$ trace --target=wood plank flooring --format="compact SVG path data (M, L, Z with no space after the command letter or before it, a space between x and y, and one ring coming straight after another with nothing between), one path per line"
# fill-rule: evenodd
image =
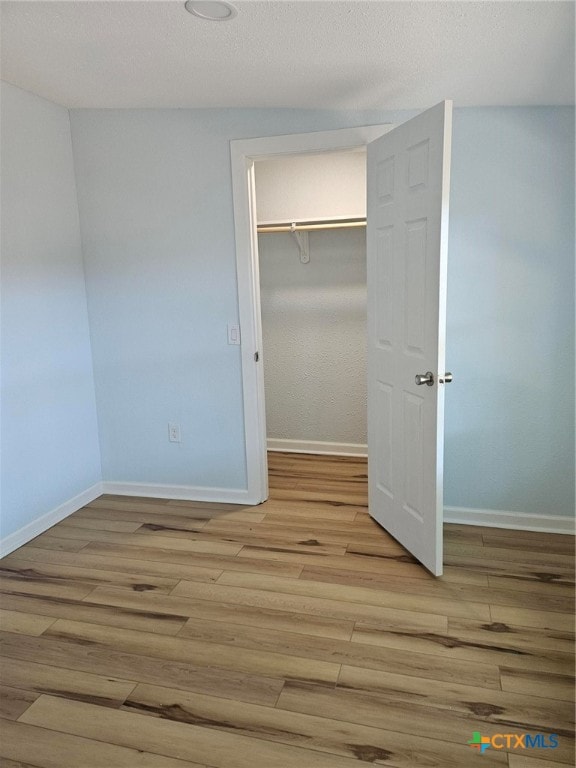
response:
M539 768L573 764L574 538L455 525L445 525L446 574L436 580L368 516L365 460L271 453L269 458L271 497L263 506L247 507L104 495L0 562L0 764L1 768L345 768L361 763L401 768L467 768L477 762L484 767ZM489 749L481 757L467 745L473 733L558 734L558 749Z

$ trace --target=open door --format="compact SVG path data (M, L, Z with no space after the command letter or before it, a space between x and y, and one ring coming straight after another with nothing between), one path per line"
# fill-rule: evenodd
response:
M444 397L445 367L445 333L452 102L446 101L406 122L367 146L368 382L369 514L435 575L442 575Z

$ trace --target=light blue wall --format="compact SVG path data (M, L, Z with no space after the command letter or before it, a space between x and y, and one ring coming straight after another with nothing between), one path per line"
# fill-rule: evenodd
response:
M447 397L446 444L446 503L450 505L551 514L574 514L574 112L568 108L462 109L455 113L449 256L448 331L448 360L456 375Z
M2 509L1 536L7 536L98 482L101 476L93 378L68 110L5 83L1 85L2 117L2 336Z
M239 348L227 345L227 323L237 321L237 290L229 141L234 138L314 130L377 121L371 116L276 110L72 110L72 130L87 281L104 479L115 481L144 482L244 489L246 481L241 374ZM168 421L181 424L182 444L168 442Z
M273 110L73 110L72 128L87 278L104 478L114 480L238 488L245 486L240 360L237 348L226 346L226 324L237 319L234 237L229 139L339 128L408 119L410 113L364 113ZM456 110L454 140L448 322L448 361L456 376L447 395L446 504L564 515L573 512L573 289L573 120L569 109L544 108ZM171 445L167 439L167 421L181 422L183 443Z

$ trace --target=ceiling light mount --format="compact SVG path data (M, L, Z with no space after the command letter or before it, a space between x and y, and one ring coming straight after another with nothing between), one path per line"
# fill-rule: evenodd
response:
M227 21L237 16L237 9L230 3L223 0L188 0L185 4L185 9L190 13L204 20L219 21Z

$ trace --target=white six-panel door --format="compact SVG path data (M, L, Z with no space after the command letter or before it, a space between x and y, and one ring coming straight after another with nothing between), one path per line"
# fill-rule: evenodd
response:
M368 414L369 514L434 574L442 574L444 396L447 247L452 103L444 102L405 123L368 145L367 249L368 269ZM416 376L433 373L433 385L416 385Z

